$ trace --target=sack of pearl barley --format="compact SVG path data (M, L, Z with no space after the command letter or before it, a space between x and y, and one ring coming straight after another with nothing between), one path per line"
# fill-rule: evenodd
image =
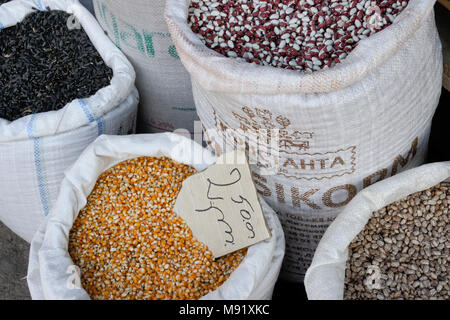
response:
M192 95L191 83L189 75L182 64L171 39L164 17L165 0L94 0L93 2L96 18L109 37L122 51L131 62L136 72L136 85L140 94L140 101L137 128L138 132L145 133L156 133L183 129L187 133L194 134L194 122L198 120Z
M422 164L426 157L431 123L440 97L442 81L442 60L441 45L435 24L432 0L410 0L406 7L388 27L364 39L339 63L332 67L314 72L303 72L252 63L227 57L207 47L189 25L192 17L188 17L190 0L168 0L166 19L178 53L191 76L195 103L205 134L214 148L221 152L237 147L247 150L258 190L278 214L284 228L286 240L286 251L281 277L290 281L301 282L314 254L316 248L326 229L358 192L376 182Z
M436 193L431 193L429 189L439 184L450 182L450 162L436 162L412 169L378 183L374 184L358 194L329 227L318 246L312 263L305 276L305 289L310 300L332 300L355 299L354 295L356 291L367 299L371 296L380 299L397 299L404 294L416 294L421 291L421 297L409 298L405 299L425 299L448 295L448 273L446 273L448 262L448 203L444 198L449 195L444 191L439 191L441 195L435 198ZM392 220L385 218L379 221L375 217L377 212L390 205L395 204L399 201L405 203L405 199L411 199L417 207L414 211L414 227L420 226L421 221L425 220L427 225L426 229L422 226L410 233L401 227L394 227L393 223L390 231L395 232L398 240L404 231L407 238L411 236L412 245L417 234L423 238L420 243L420 249L412 254L404 251L408 246L409 240L403 242L394 240L392 248L380 247L376 249L380 256L374 255L370 251L372 264L366 270L365 263L356 269L363 272L355 283L361 281L364 285L355 290L353 284L349 285L353 276L347 275L349 268L355 268L351 261L356 257L356 251L351 246L365 230L369 236L376 229L370 227L370 221L375 218L378 234L384 234L388 228L388 221L396 221L402 214L391 207L388 207L394 216ZM403 261L396 253L407 255L409 259L402 262L411 266L403 275L393 266L386 275L378 269L380 275L378 285L384 288L380 289L370 286L370 280L377 280L368 271L371 267L375 267L375 261L382 261L380 265L384 267L384 258L380 258L385 252L389 252L391 261ZM427 273L425 266L435 268L435 274L429 278L434 281L438 280L437 284L431 284L432 289L423 286L428 280L427 276L419 278L417 283L405 281L406 275L416 266L417 258L423 264L418 268L420 272ZM426 258L429 246L433 247L434 258ZM431 245L429 238L442 238L442 243L433 239ZM357 249L373 251L363 245ZM442 263L442 270L435 266ZM395 275L390 284L388 278ZM402 290L394 290L397 286L401 286ZM436 290L440 284L443 288ZM442 249L442 254L436 255ZM439 277L432 278L438 273ZM401 285L398 281L404 281ZM379 233L380 228L383 232Z

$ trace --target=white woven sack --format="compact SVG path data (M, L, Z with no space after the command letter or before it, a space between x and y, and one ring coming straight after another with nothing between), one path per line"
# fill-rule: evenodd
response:
M312 264L305 275L305 285L308 298L314 300L342 300L344 295L344 286L346 263L348 256L348 246L358 234L362 231L374 212L394 202L405 198L410 195L430 188L446 180L450 180L450 161L425 165L406 171L396 176L375 184L359 193L329 227L318 246Z
M84 289L71 289L66 285L73 275L69 270L73 263L68 252L68 238L69 232L80 210L85 206L87 198L101 173L123 161L142 156L166 156L178 162L193 166L197 171L202 171L215 162L215 157L196 143L179 135L168 133L124 136L101 136L85 150L71 169L66 172L57 201L50 215L42 225L32 241L27 279L31 294L33 299L89 299L88 295ZM270 299L280 270L284 252L284 237L281 225L276 215L264 201L260 199L267 222L272 234L272 237L249 248L247 255L243 261L226 282L215 291L206 295L203 299Z
M109 86L105 87L89 98L75 100L60 110L30 115L11 122L0 118L0 191L1 197L0 220L25 240L30 242L41 221L49 212L53 202L56 198L63 173L78 157L85 147L102 134L125 134L134 132L137 112L138 94L134 86L135 74L133 68L122 53L117 49L105 35L93 16L76 1L66 0L44 0L40 1L16 0L0 6L0 27L4 28L16 24L35 8L43 10L48 7L75 14L107 65L113 69L114 75Z
M332 68L310 74L247 63L225 57L206 47L187 24L188 0L168 0L166 18L173 39L182 61L192 78L194 97L198 114L209 139L218 141L221 149L244 147L243 132L250 136L249 159L256 165L252 166L260 193L278 214L286 233L286 255L281 276L290 280L301 281L312 259L316 246L327 227L357 192L372 183L423 163L426 154L431 123L440 95L442 79L442 61L441 46L435 26L432 0L411 0L408 6L388 28L360 42L344 61ZM262 129L279 129L279 140L271 139L272 147L260 141L258 151L255 137ZM269 175L262 169L269 163L278 163L275 174ZM279 156L268 152L279 149ZM241 129L241 132L233 132L225 129ZM228 136L224 147L224 136Z
M136 84L141 96L138 120L138 131L144 133L171 132L177 129L185 129L192 134L194 133L194 121L198 120L193 99L190 79L179 58L170 36L164 17L165 0L93 0L94 7L97 19L110 38L126 55L134 66L137 75Z

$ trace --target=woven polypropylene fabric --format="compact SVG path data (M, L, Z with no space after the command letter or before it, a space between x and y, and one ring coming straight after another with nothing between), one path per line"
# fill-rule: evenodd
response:
M126 55L132 63L137 73L136 85L141 95L138 123L138 132L153 133L168 131L172 132L177 129L184 129L194 134L194 121L198 120L192 95L191 84L189 75L183 66L170 36L164 17L165 0L130 0L126 1L120 0L94 0L94 7L98 21L111 39Z
M38 138L32 138L18 142L0 143L0 174L1 178L0 189L2 204L0 208L0 220L14 232L27 241L30 242L39 225L49 213L57 196L61 182L64 176L64 171L70 167L89 144L102 134L127 134L134 133L137 111L137 94L135 91L124 103L97 120L92 121L87 125L77 129L57 135Z

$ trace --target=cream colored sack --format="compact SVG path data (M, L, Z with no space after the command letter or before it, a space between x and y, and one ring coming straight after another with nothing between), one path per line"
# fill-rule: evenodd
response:
M306 273L305 284L308 298L314 300L328 300L343 299L346 262L348 258L348 246L358 234L362 231L374 212L394 202L402 199L414 193L428 189L446 180L450 180L450 162L430 164L406 171L396 176L375 184L359 193L329 227L318 246L312 264Z
M89 299L88 295L84 289L74 289L68 284L74 275L70 270L73 263L68 252L68 234L80 210L85 206L87 197L94 187L99 174L123 161L142 156L168 157L178 162L193 166L198 171L202 171L215 162L215 157L193 141L171 133L164 134L120 136L101 136L86 149L71 169L66 172L57 201L48 219L42 224L31 245L29 266L27 279L31 294L33 299ZM281 225L275 213L261 198L261 203L272 237L249 248L246 257L225 283L216 290L202 298L206 299L256 299L270 299L279 274L284 254L284 237Z
M286 236L286 254L282 276L291 280L301 281L312 259L316 247L327 227L359 191L375 182L422 164L426 155L431 123L440 96L442 81L442 59L441 46L434 21L433 0L411 0L408 6L388 28L360 42L344 61L332 68L310 74L247 63L225 57L206 47L187 25L188 0L168 0L166 14L169 29L182 61L192 78L194 97L198 113L208 137L221 152L236 147L247 148L259 191L280 217ZM268 142L264 139L265 129L273 133ZM275 174L267 174L267 166L275 169ZM243 135L249 136L249 143L245 143Z

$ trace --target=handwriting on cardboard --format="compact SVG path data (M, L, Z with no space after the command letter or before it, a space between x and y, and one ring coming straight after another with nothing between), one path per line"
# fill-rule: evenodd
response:
M270 238L270 232L267 226L252 178L249 166L243 151L235 151L219 157L216 163L204 171L190 177L183 182L183 186L177 199L174 210L188 225L197 239L208 246L215 258L220 257L235 251L252 245Z

